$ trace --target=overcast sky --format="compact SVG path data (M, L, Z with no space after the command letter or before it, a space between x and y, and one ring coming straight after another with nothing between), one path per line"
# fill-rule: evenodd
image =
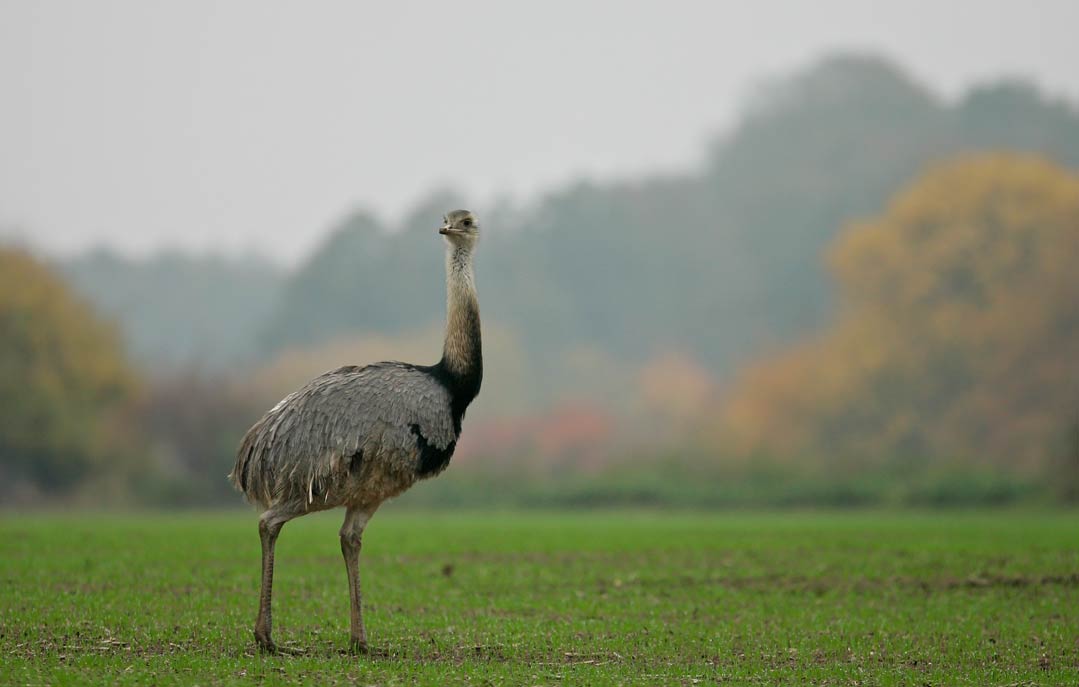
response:
M1031 77L1050 91L1079 102L1079 2L916 1L592 2L353 2L0 0L0 232L54 252L70 253L101 242L136 254L168 247L235 252L251 249L292 263L312 247L335 219L361 204L392 220L437 184L459 188L480 208L500 191L522 200L580 176L625 177L695 164L704 141L730 124L755 82L799 69L832 50L872 50L891 57L936 91L952 97L973 81L1006 75Z

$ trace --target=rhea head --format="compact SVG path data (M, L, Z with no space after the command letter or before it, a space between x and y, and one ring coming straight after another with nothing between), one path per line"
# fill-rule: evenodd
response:
M455 210L450 212L444 217L443 224L439 231L446 239L449 244L455 247L470 248L477 242L479 234L479 226L474 215L469 210Z

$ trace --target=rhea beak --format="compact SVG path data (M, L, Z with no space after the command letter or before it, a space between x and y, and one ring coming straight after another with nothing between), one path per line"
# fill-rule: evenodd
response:
M449 235L459 233L457 230L455 230L448 225L444 225L438 229L438 233L442 235Z

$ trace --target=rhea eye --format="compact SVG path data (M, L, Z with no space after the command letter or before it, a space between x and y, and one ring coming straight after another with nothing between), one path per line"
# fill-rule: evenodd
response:
M473 224L473 220L470 218L465 218L463 221L463 225L467 227L471 227Z

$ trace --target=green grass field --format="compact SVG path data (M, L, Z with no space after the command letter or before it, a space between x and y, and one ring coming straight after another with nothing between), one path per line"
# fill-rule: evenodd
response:
M709 685L1076 685L1079 681L1079 517L1073 514L736 514L676 515L642 513L492 514L423 514L390 508L371 521L360 562L372 656L349 656L347 585L336 534L340 512L313 516L287 524L279 540L275 589L275 639L299 655L262 656L255 652L251 631L257 603L258 541L254 514L3 516L0 523L0 684L242 684Z

